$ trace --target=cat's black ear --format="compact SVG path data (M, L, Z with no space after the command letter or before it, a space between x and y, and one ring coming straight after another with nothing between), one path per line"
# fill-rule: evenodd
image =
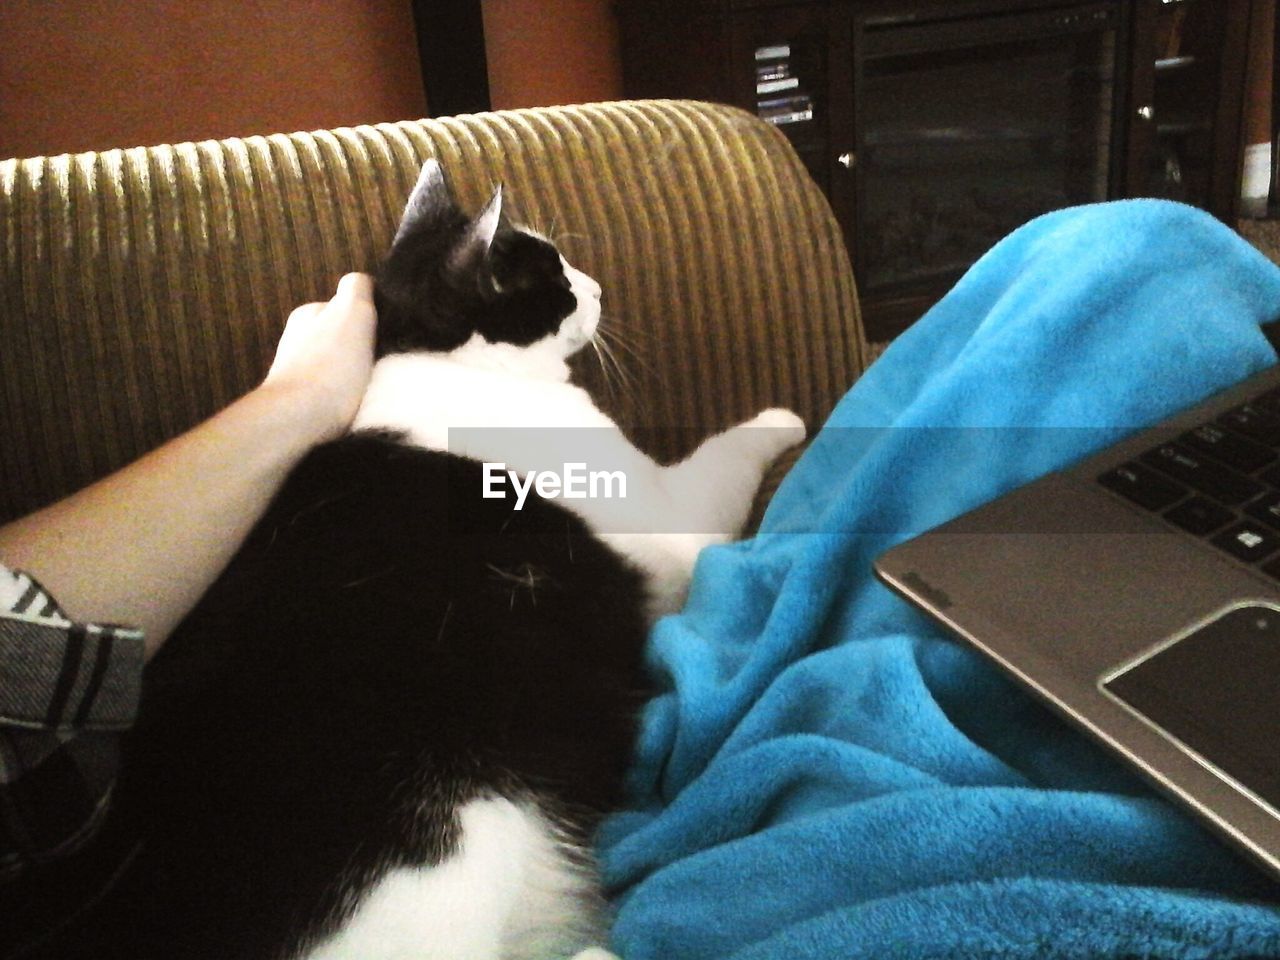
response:
M425 162L408 200L393 242L393 247L401 241L407 233L417 227L441 222L446 215L455 209L455 202L439 162L433 158Z
M458 268L477 262L487 256L501 221L502 209L502 187L499 185L486 205L467 226L451 254L450 259L451 266Z

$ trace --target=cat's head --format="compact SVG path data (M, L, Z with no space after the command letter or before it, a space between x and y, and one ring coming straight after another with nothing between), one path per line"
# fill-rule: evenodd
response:
M569 265L550 241L535 233L509 224L502 215L501 186L478 214L469 217L457 206L439 163L433 159L424 164L389 252L376 274L375 299L378 316L377 355L418 351L447 352L472 342L529 347L563 360L592 340L600 317L600 287L594 280Z

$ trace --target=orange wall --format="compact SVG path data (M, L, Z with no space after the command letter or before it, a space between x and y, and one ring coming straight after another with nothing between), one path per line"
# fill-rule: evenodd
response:
M410 0L109 0L0 0L0 158L328 127L426 116ZM610 0L483 0L491 96L495 109L617 99L622 89L616 21Z
M486 40L491 102L495 109L586 102L620 98L622 87L617 24L610 0L482 0Z
M410 0L231 0L0 0L0 158L307 129L419 117L426 114Z

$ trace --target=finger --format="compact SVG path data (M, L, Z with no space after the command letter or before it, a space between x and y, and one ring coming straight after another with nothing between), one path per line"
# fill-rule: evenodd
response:
M292 320L295 318L303 319L313 317L321 312L327 304L323 302L311 302L296 307L290 314L288 319Z
M348 273L339 280L335 297L355 301L367 301L372 302L374 285L372 276L364 273Z

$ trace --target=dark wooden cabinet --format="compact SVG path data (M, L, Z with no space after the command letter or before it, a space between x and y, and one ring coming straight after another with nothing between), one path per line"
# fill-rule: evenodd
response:
M691 97L735 104L778 124L830 200L850 247L870 339L889 340L922 314L998 238L1041 212L1077 203L1129 196L1163 196L1199 205L1230 222L1235 218L1241 163L1240 133L1250 0L814 0L798 3L761 0L619 0L625 92L632 97Z
M1130 135L1126 144L1126 176L1122 195L1167 197L1205 208L1231 224L1237 218L1242 162L1242 129L1250 5L1249 0L1146 0L1135 5L1131 68L1132 82Z

